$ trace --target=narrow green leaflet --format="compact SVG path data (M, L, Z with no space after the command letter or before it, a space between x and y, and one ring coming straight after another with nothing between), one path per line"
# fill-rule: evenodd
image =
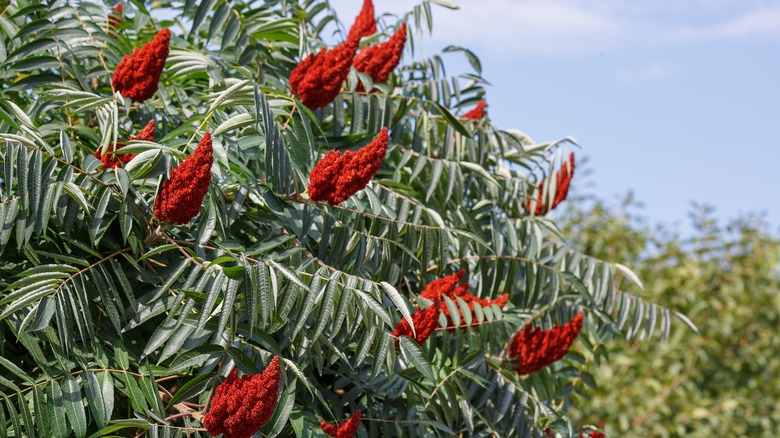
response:
M87 422L86 415L78 381L74 376L67 376L62 382L62 391L64 395L63 402L70 426L76 437L82 437L86 436L87 428Z
M426 378L432 381L436 379L435 378L432 365L419 345L413 340L405 336L401 336L399 339L399 343L403 354L409 363L413 366Z
M386 282L380 282L381 285L385 290L402 315L406 320L408 322L414 333L414 326L409 309L407 308L406 303L403 298L397 290L390 284Z

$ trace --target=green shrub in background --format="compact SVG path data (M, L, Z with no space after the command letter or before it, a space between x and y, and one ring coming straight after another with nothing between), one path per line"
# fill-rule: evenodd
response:
M608 431L618 436L688 437L736 436L769 438L780 436L780 341L775 333L780 324L780 281L778 267L780 242L770 234L760 216L747 216L724 224L714 219L710 208L695 207L691 216L693 234L684 238L663 228L650 228L637 212L637 205L629 198L617 212L601 201L586 207L586 203L572 202L562 223L565 234L573 237L574 245L597 256L630 261L644 280L645 290L639 294L648 300L680 310L692 319L700 330L700 336L674 326L668 342L659 346L630 344L615 339L608 347L613 353L610 363L603 363L594 374L599 386L590 400L579 402L575 417L583 420L604 420Z
M459 77L445 77L441 57L419 58L419 41L432 26L432 2L423 1L402 17L384 16L362 46L384 41L404 22L410 27L402 63L384 84L352 70L334 101L312 112L290 90L289 75L305 56L348 34L326 1L126 1L121 10L103 2L16 1L0 10L0 436L205 436L204 417L212 402L224 410L238 369L246 382L280 383L272 414L260 436L323 436L318 422L340 423L360 409L359 436L539 436L546 430L576 436L579 428L566 416L571 403L595 384L589 371L615 336L656 341L669 335L672 312L619 289L621 283L641 284L628 268L579 252L551 219L532 214L543 180L542 203L560 203L555 170L565 165L571 140L537 144L516 130L500 130L487 117L458 118L485 96L479 60L468 50L451 46L447 51L465 54L474 70ZM327 152L358 150L387 128L391 135L379 169L364 189L330 205L307 197L310 172ZM504 348L514 335L528 325L550 328L585 314L582 332L564 359L525 377L518 376ZM450 318L440 313L429 339L421 343L391 334L399 322L431 304L419 293L433 281L464 269L473 295L468 301L455 296L440 299ZM150 98L111 77L123 58L157 36L166 42L171 29L168 59ZM190 174L191 186L180 181L169 185L200 207L191 223L161 224L156 218L175 218L177 223L192 205L176 203L162 217L157 196L168 196L167 182ZM122 65L126 76L152 67L163 52L142 52L148 63ZM115 168L101 161L122 140L132 137ZM482 305L507 293L507 303Z

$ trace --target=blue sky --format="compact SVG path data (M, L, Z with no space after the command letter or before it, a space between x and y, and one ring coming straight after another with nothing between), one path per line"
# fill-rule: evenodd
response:
M453 43L470 48L481 58L484 77L493 84L487 90L488 112L498 127L519 129L540 142L571 135L584 147L577 155L588 157L591 174L580 181L594 183L586 190L610 201L631 189L645 205L643 212L653 222L676 223L686 230L690 201L713 205L719 218L732 218L741 213L765 211L774 231L780 224L780 211L773 188L780 187L780 142L776 127L780 127L780 1L752 0L515 0L454 0L461 8L455 11L433 5L434 34L424 36L428 56ZM374 0L376 12L403 14L419 2L411 0ZM330 0L340 19L350 25L360 6L361 0ZM466 69L460 54L446 54L449 75Z

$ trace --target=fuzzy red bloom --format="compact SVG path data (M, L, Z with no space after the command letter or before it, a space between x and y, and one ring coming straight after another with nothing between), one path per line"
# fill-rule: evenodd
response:
M211 169L213 162L212 142L210 133L208 130L192 155L188 156L177 168L172 170L170 178L162 183L162 188L154 202L154 217L161 221L166 221L178 224L185 224L198 214L203 200L208 190L211 179Z
M481 99L476 106L476 107L462 115L460 118L463 119L478 120L482 119L485 115L485 109L486 101L483 99Z
M169 52L170 30L166 28L157 33L152 41L146 43L139 49L135 49L130 55L126 55L116 68L112 80L112 87L123 95L135 102L141 102L152 97L157 90L161 74Z
M420 292L420 296L429 300L433 300L451 292L462 279L465 274L465 270L462 269L455 273L435 280L427 284L425 288Z
M362 49L359 54L355 57L353 64L357 71L368 74L374 82L381 83L386 82L390 74L399 64L406 40L407 36L407 27L404 21L393 35L388 41Z
M318 202L325 201L334 206L346 200L354 194L364 188L379 169L384 158L388 144L387 128L382 128L376 139L358 151L347 151L342 155L337 151L331 151L317 163L310 173L310 181L308 187L308 193L311 199Z
M211 403L211 407L204 417L203 424L210 435L215 436L221 433L227 438L249 438L259 430L272 416L278 401L278 395L281 376L281 370L278 357L274 357L262 374L237 376L238 371L234 368L226 380L217 387Z
M328 435L333 437L337 437L338 435L338 431L339 429L337 425L333 425L328 423L323 420L324 421L321 421L319 425L323 432Z
M134 158L137 154L113 154L107 153L101 156L99 148L93 155L101 161L103 165L103 169L115 168L122 164L126 164ZM127 141L139 140L150 141L154 141L155 129L155 124L154 120L150 120L144 128L136 135L130 137ZM117 151L126 145L124 142L118 142L113 150Z
M422 344L435 330L438 326L438 320L440 312L441 302L441 298L436 298L431 306L421 310L419 308L411 315L415 330L415 334L412 333L411 327L405 318L401 319L396 325L392 334L395 338L395 343L398 349L400 336L406 336L414 339L418 344Z
M359 38L350 37L340 45L332 49L323 48L319 53L310 55L304 59L295 67L291 73L289 81L291 92L299 96L300 100L309 108L313 110L325 107L333 101L340 91L343 83L347 77L358 47Z
M535 215L540 216L547 214L551 210L558 206L562 202L566 199L570 187L570 183L574 173L575 165L574 153L571 153L568 161L564 162L560 170L555 173L556 188L555 195L552 204L548 206L544 201L544 180L538 185L538 197L535 209L533 209ZM532 210L532 202L529 198L527 206L528 210Z
M358 41L363 37L373 35L377 31L374 8L372 0L364 0L362 8L349 31L348 39L354 39Z
M457 304L457 298L462 299L468 306L472 313L474 310L474 304L477 303L482 307L488 307L495 304L502 308L507 304L509 296L505 294L495 299L484 299L476 296L467 291L470 286L468 282L461 285L457 286L465 274L465 270L460 270L454 274L435 280L428 284L419 295L429 300L434 300L443 296L447 296ZM449 326L451 331L456 327L450 313L450 309L442 298L440 304L441 311L447 316ZM466 327L462 309L458 306L458 310L461 321L461 327ZM474 320L472 324L478 324Z
M583 318L582 313L578 313L570 322L545 330L529 325L512 340L508 348L508 356L516 362L514 368L519 375L531 374L563 358L567 353L582 328Z
M119 3L114 6L113 11L108 17L108 21L109 25L116 29L122 21L123 5L122 3Z
M339 426L329 424L325 421L321 421L320 424L321 429L329 436L337 438L354 438L360 424L361 412L358 408L349 420Z

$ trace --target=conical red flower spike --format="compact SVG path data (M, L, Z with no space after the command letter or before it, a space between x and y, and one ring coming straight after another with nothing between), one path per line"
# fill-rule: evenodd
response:
M478 120L482 119L485 115L485 109L486 101L483 99L481 99L476 106L476 107L461 116L461 119Z
M338 437L338 431L339 429L337 425L330 424L322 420L319 425L323 432L328 435L334 437Z
M577 337L582 327L583 319L582 313L578 313L570 322L545 330L529 325L513 339L508 347L508 356L515 361L514 368L519 375L531 374L563 358Z
M405 318L401 319L396 325L392 334L395 338L395 343L398 349L400 336L406 336L412 338L419 344L424 343L427 339L435 330L439 325L438 321L440 312L441 298L436 298L432 305L422 310L417 310L411 315L415 330L413 334L411 327Z
M103 170L117 167L121 164L126 164L134 158L137 154L113 154L107 153L101 156L100 153L100 148L93 155L103 163ZM128 141L138 140L149 141L154 141L155 129L155 124L154 120L150 120L144 128L136 135L130 137ZM126 145L124 142L118 142L114 150L117 151Z
M139 49L135 49L130 55L126 55L116 68L112 80L112 85L115 90L135 102L141 102L152 97L157 90L161 74L169 52L170 30L166 28L157 33L152 41L146 43Z
M343 423L339 426L330 424L324 421L319 422L321 429L329 436L337 438L354 438L360 424L361 412L358 408L349 420Z
M377 31L374 8L372 0L364 0L362 8L349 31L348 39L356 39L358 42L361 38L373 35Z
M404 21L388 41L362 49L355 59L353 64L357 71L368 74L374 82L379 83L386 82L390 74L399 64L406 40L407 36L407 27Z
M155 124L154 120L150 120L141 131L136 135L130 137L128 141L136 140L149 141L151 142L154 141L155 129Z
M560 170L555 174L556 182L556 189L555 196L552 203L548 208L544 201L544 180L538 185L538 197L534 213L538 217L546 214L557 206L566 199L569 190L575 167L574 153L571 153L568 161L564 162ZM532 210L532 202L529 198L527 205L528 210Z
M291 73L289 81L291 92L299 96L300 100L309 108L313 110L325 107L333 101L340 91L343 83L347 77L358 46L358 38L351 37L338 46L332 49L323 48L319 53L310 55L304 59L295 67Z
M342 155L337 151L331 151L317 163L310 173L310 182L308 188L309 197L316 202L326 201L333 206L344 201L365 187L373 176L379 169L385 156L388 143L387 128L383 128L376 139L358 151L347 151Z
M164 182L154 204L154 217L161 221L166 221L178 224L185 224L198 214L204 198L208 190L211 179L211 169L213 162L212 142L210 133L208 130L192 155L188 156L177 168L172 170L170 178Z
M215 436L221 433L227 438L249 438L259 430L272 416L278 401L278 395L281 376L281 370L278 357L274 357L262 374L248 375L237 378L238 371L234 368L226 380L217 387L211 403L211 407L204 417L203 424L210 435Z

